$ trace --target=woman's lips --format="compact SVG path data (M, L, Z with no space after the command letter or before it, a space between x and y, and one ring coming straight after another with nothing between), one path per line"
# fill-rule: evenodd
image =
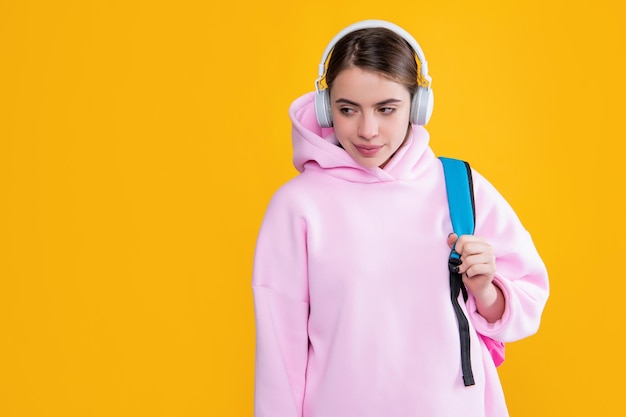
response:
M373 156L377 154L382 147L382 146L361 145L355 145L355 147L360 154L364 156Z

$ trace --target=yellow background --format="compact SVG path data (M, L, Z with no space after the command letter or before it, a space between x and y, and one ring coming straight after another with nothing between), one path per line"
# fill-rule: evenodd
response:
M626 375L623 339L626 305L623 147L625 15L621 1L371 1L346 2L202 1L57 1L0 0L0 416L252 416L254 328L250 279L255 237L268 200L276 188L294 175L287 108L294 98L313 89L318 61L327 42L342 28L362 18L382 18L402 25L418 39L429 61L437 105L429 129L436 154L466 158L501 190L530 230L550 272L552 292L539 334L508 346L507 359L500 371L512 416L623 416Z

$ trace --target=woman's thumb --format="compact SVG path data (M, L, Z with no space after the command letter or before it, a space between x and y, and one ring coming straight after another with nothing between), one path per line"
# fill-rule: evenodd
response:
M457 240L458 240L458 236L454 233L451 233L448 235L447 242L450 248L452 248Z

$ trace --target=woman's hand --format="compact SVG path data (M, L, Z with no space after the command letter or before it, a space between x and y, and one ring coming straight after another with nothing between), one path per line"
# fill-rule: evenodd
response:
M471 235L462 235L459 239L456 234L450 234L447 240L448 245L460 254L461 263L458 268L467 289L475 298L478 312L489 322L495 322L502 317L505 305L503 293L493 282L496 270L496 265L494 251L490 244L480 237Z

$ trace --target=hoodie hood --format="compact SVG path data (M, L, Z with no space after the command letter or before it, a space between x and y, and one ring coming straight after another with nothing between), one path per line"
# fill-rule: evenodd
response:
M293 164L299 172L310 170L324 170L330 175L353 182L370 183L415 179L426 164L423 159L435 159L434 155L428 146L429 140L429 134L422 126L412 125L410 136L404 145L400 147L384 168L368 168L360 166L346 151L339 146L333 128L321 128L317 121L314 108L315 92L310 92L295 100L290 107L289 114L292 121Z

